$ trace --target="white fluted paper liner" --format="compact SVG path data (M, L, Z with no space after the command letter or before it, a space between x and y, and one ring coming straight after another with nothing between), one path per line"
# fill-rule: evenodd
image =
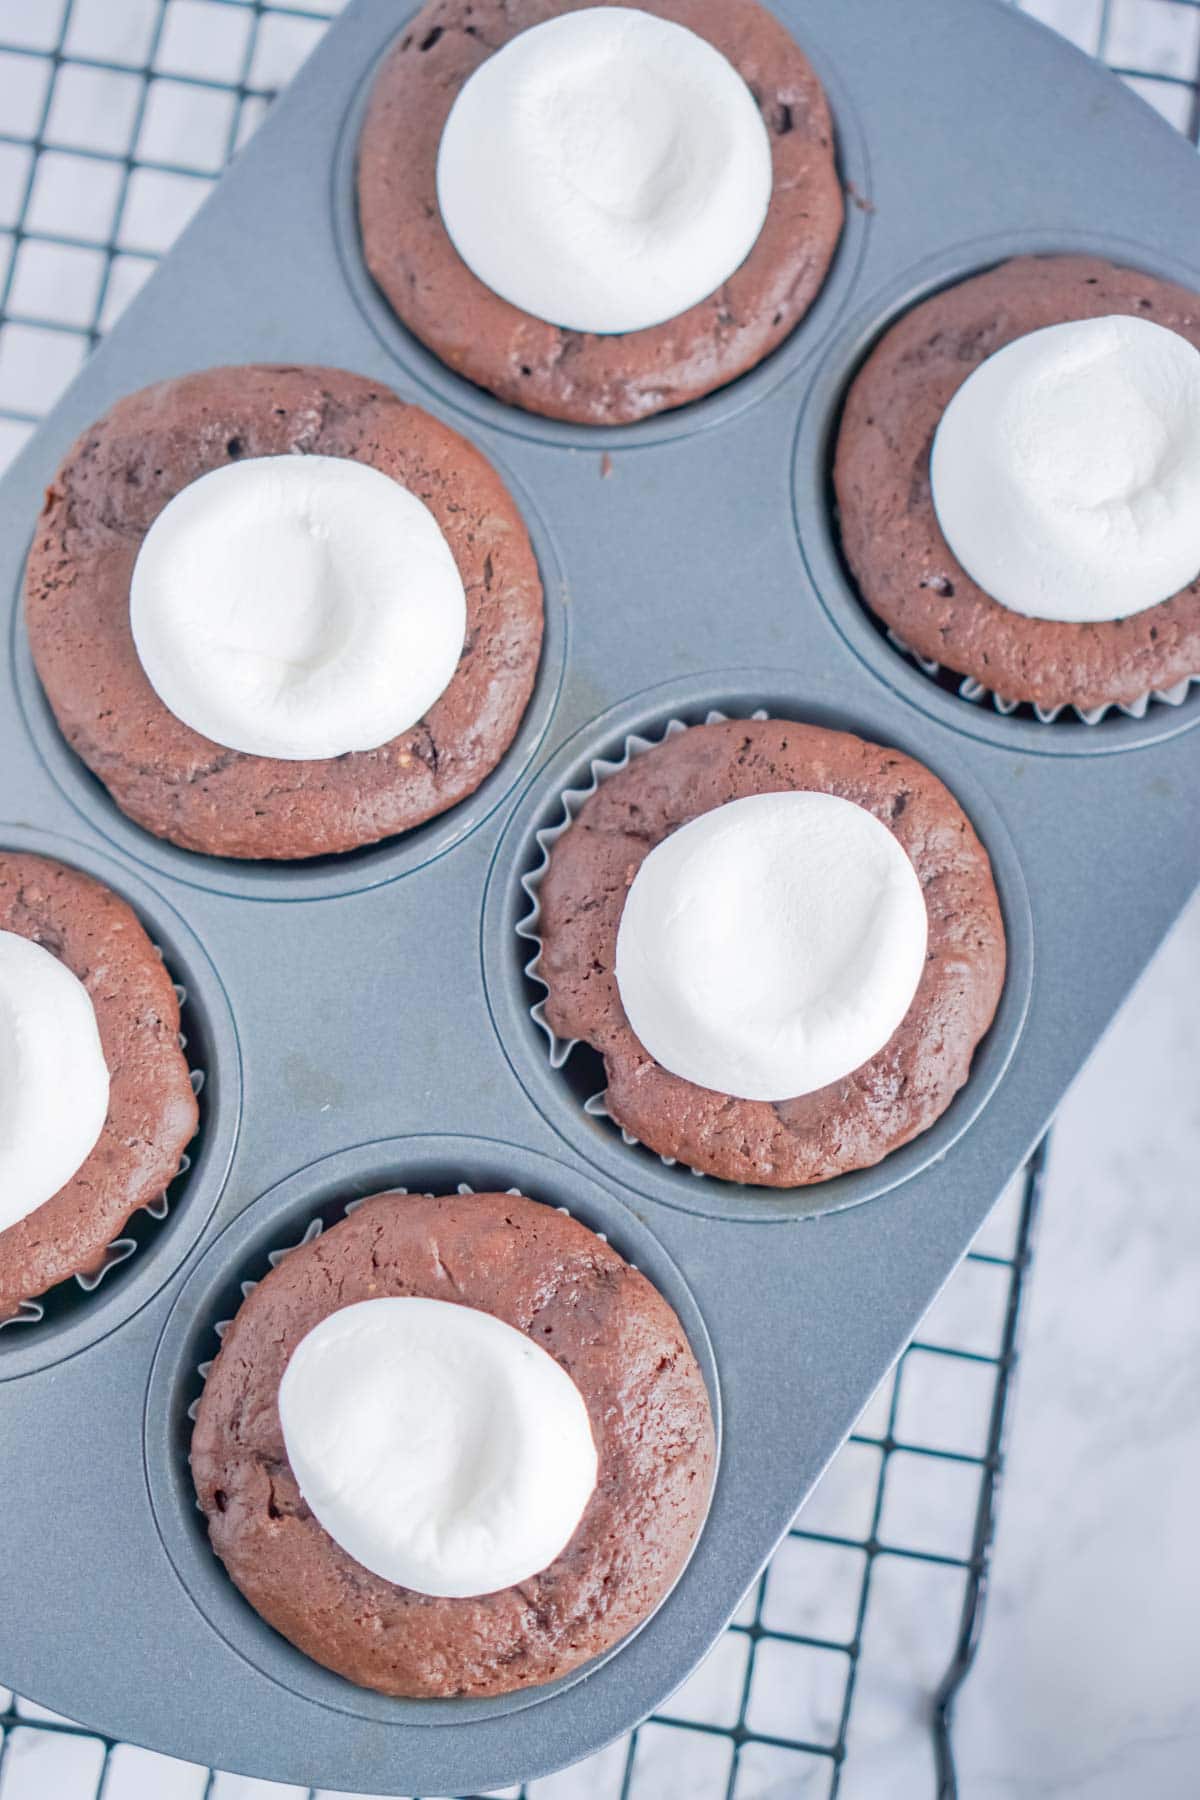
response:
M325 1227L321 1216L310 1219L300 1238L294 1243L269 1251L266 1260L270 1269L274 1269L296 1250L313 1242L323 1234ZM379 1192L406 1196L412 1191L405 1187L397 1186L379 1190L375 1193L351 1199L343 1206L343 1217L349 1217ZM231 1318L215 1322L213 1329L217 1339L222 1341L232 1322ZM196 1366L202 1384L206 1381L215 1359L209 1359ZM242 1298L246 1300L260 1283L252 1279L240 1283ZM187 1409L187 1417L194 1425L201 1399L198 1394ZM459 1182L454 1190L460 1195L469 1195L476 1191L469 1183ZM522 1197L522 1190L516 1186L503 1190L513 1197ZM572 1216L568 1207L558 1206L554 1210L566 1217ZM595 1236L607 1244L607 1234L597 1231ZM434 1198L433 1190L428 1190L423 1197ZM194 1504L200 1509L198 1498Z
M80 1273L71 1278L85 1294L92 1294L110 1272L133 1256L140 1246L138 1240L131 1237L120 1237L107 1246L104 1260L98 1269L90 1273ZM24 1323L35 1324L41 1322L46 1314L42 1300L22 1300L16 1313L0 1321L0 1329ZM164 1191L158 1198L137 1210L157 1222L167 1219L170 1204L168 1191ZM205 1073L203 1069L192 1067L188 1073L194 1094L198 1097L204 1085ZM177 1181L191 1169L192 1157L184 1151L172 1182ZM187 1001L187 990L181 983L172 983L182 1013ZM180 1049L186 1054L187 1036L181 1031L178 1035ZM158 945L155 949L161 958L163 953Z
M620 758L595 758L589 763L590 779L585 785L564 790L561 797L561 818L537 831L536 840L542 855L535 868L522 875L521 885L530 902L530 910L516 924L517 935L535 946L534 954L524 966L524 973L548 991L548 986L541 972L542 941L540 934L540 887L554 847L602 782L629 765L637 757L690 728L685 720L672 716L655 737L633 732L626 737ZM544 998L530 1008L531 1016L546 1038L550 1067L561 1070L580 1040L561 1040L546 1019ZM583 1102L583 1111L588 1117L609 1120L629 1148L645 1148L641 1141L610 1117L603 1089ZM678 1159L657 1154L663 1166L684 1168L698 1180L706 1179L704 1172L679 1163ZM715 708L706 713L703 724L727 722L731 716ZM761 722L772 715L761 707L745 716Z
M1049 725L1054 723L1067 712L1086 725L1097 725L1111 712L1118 712L1138 720L1144 718L1152 702L1177 708L1186 699L1193 685L1200 685L1200 673L1184 679L1166 689L1154 689L1129 702L1109 702L1089 710L1065 703L1051 709L1032 703L1031 709L1038 722ZM1004 698L973 677L962 676L957 690L959 697L973 704L990 705L1002 716L1011 716L1024 702ZM890 628L885 633L890 643L913 662L928 676L935 678L941 674L944 665L920 654Z

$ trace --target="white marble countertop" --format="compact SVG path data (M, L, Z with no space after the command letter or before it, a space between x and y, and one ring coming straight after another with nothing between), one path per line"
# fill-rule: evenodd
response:
M1076 1800L1193 1800L1200 1790L1200 1259L1200 907L1194 902L1077 1083L1059 1115L1034 1266L988 1613L979 1659L963 1695L955 1734L964 1800L1021 1800L1063 1795Z

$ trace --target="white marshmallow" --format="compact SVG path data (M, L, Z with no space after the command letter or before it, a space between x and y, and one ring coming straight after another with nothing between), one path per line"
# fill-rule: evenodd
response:
M618 931L614 972L628 1021L644 1048L666 1069L704 1088L750 1100L777 1101L816 1091L857 1069L886 1044L907 1012L920 979L926 954L927 913L918 877L904 849L887 827L858 804L821 792L786 792L747 796L700 815L657 845L640 866L626 899Z
M377 748L417 723L450 682L461 654L467 618L462 580L447 541L427 507L401 484L372 466L348 458L285 455L240 461L217 468L184 487L153 521L136 558L130 593L131 628L139 658L155 691L177 718L218 744L252 755L310 761Z
M53 1197L79 1170L99 1140L107 1115L110 1084L92 1001L82 982L48 950L19 934L0 930L0 1230L10 1227Z
M279 1409L288 1458L302 1493L322 1527L360 1564L385 1579L421 1593L458 1598L495 1592L533 1576L553 1562L574 1534L596 1483L597 1461L586 1405L573 1380L547 1352L520 1331L488 1313L439 1299L393 1297L355 1303L322 1319L294 1349L279 1388Z
M610 7L568 12L522 32L479 66L454 101L441 138L437 167L438 202L447 232L466 264L491 290L526 312L560 327L596 333L634 332L674 317L711 295L745 260L760 233L769 206L773 175L769 135L747 84L719 51L687 28L630 7Z
M1200 573L1200 352L1179 334L1145 319L1118 315L1051 326L1025 335L997 352L977 368L949 402L935 436L931 462L932 500L947 543L965 570L993 600L1028 617L1079 623L1127 618L1169 598Z

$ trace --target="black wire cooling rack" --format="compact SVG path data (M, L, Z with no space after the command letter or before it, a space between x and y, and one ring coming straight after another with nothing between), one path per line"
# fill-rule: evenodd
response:
M574 1770L507 1792L521 1800L840 1800L957 1795L951 1733L955 1700L979 1641L1024 1296L1045 1165L1044 1144L1030 1161L862 1419L705 1666L665 1708L627 1738ZM326 0L0 0L0 468L9 461L163 254L340 6ZM152 1756L0 1692L0 1800L325 1800L315 1790L253 1782ZM1200 0L1027 0L1026 9L1107 62L1193 142L1200 140Z

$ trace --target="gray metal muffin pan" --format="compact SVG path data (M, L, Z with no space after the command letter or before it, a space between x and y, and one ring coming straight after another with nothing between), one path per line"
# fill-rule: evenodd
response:
M50 1298L44 1322L0 1330L0 1500L7 1528L0 1679L103 1731L225 1769L361 1792L466 1793L543 1773L592 1751L659 1704L701 1658L943 1281L1200 876L1200 697L1090 727L987 714L939 687L891 648L860 608L839 562L828 510L828 445L844 386L871 338L916 297L1019 250L1095 249L1200 287L1176 246L1200 242L1200 175L1193 151L1113 79L1025 18L990 0L847 0L821 9L775 0L827 83L851 196L838 260L811 316L767 363L719 395L641 426L590 432L518 414L453 377L395 325L361 269L353 227L352 156L365 83L402 19L392 0L360 0L348 10L160 271L84 371L0 488L10 685L0 724L0 841L77 862L131 899L189 992L188 1027L207 1078L202 1133L167 1217L90 1297L71 1286ZM441 1185L515 1184L607 1231L680 1309L720 1407L723 1445L710 1515L690 1566L654 1618L582 1679L492 1704L386 1702L316 1668L257 1620L208 1553L186 1479L186 1414L215 1325L268 1256L366 1187ZM511 481L530 522L547 587L547 640L536 696L516 746L475 798L403 840L340 858L272 868L196 857L155 841L126 820L60 742L31 671L17 605L22 563L44 484L74 435L121 394L152 380L217 363L258 359L334 363L387 381L473 436ZM563 788L633 731L761 706L900 746L935 768L966 805L994 859L1013 953L1004 1003L967 1087L938 1127L873 1171L789 1195L743 1190L671 1169L579 1109L589 1071L552 1071L530 1012L520 881Z

